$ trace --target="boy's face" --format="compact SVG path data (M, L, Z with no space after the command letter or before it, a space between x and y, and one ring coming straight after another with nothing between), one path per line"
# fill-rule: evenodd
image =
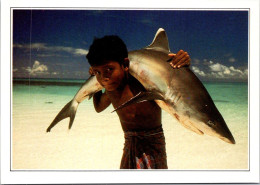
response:
M122 83L125 78L125 72L128 72L128 66L122 65L115 61L112 61L108 60L110 61L105 61L104 64L96 66L91 66L92 70L98 81L107 91L113 91L117 89Z

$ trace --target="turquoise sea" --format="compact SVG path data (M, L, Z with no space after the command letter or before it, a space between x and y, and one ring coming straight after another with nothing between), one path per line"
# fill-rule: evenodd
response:
M74 96L81 86L86 80L54 79L13 79L13 108L15 108L23 105L34 106L46 106L64 104ZM245 82L206 82L202 82L208 91L216 105L225 118L226 117L234 116L240 120L243 120L243 122L247 122L248 116L248 84Z
M57 168L60 169L87 169L118 169L119 164L122 153L123 141L123 133L118 119L115 113L111 114L113 107L111 106L103 112L98 114L94 110L92 100L82 102L78 109L72 130L69 135L66 131L68 124L68 120L63 121L63 123L58 124L50 134L46 134L45 130L63 106L73 98L85 80L35 79L14 79L12 89L12 116L13 158L13 168L20 169L42 168L49 169ZM177 169L248 169L248 163L248 83L214 82L202 82L205 86L226 122L236 140L236 145L231 145L210 136L200 136L184 128L179 123L173 124L174 119L164 111L162 120L166 138L168 155L168 168ZM107 163L101 162L107 160L107 156L114 159ZM112 141L113 145L107 144ZM95 162L100 160L100 164ZM189 159L187 162L187 155Z

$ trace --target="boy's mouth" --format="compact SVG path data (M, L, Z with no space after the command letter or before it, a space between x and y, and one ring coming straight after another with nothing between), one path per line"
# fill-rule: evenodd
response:
M116 85L116 83L114 81L113 83L103 84L101 85L104 87L110 87Z

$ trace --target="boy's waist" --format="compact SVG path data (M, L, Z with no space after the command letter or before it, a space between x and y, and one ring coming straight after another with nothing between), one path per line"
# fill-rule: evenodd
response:
M163 134L163 130L161 125L160 127L150 130L144 131L128 131L124 132L124 134L125 138L134 137L149 137L157 135Z

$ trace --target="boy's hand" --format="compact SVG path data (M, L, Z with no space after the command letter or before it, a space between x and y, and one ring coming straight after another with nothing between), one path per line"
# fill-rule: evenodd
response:
M187 52L184 52L183 50L179 50L177 54L173 54L173 53L168 54L169 57L172 57L172 61L171 59L170 64L173 68L179 68L184 66L188 66L190 65L190 61L191 61L189 56Z

